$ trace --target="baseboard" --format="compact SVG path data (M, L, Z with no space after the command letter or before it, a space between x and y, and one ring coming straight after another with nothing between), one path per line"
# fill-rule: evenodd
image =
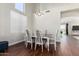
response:
M21 40L16 42L10 43L9 42L9 46L11 46L19 43L24 41L25 40ZM58 43L60 43L60 40L55 41ZM50 44L52 44L51 42Z
M21 40L16 42L10 43L9 42L9 46L11 46L19 43L24 41L25 40Z

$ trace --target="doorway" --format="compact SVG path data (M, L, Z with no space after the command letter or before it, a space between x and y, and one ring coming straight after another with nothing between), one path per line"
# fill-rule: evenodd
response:
M61 30L61 35L68 35L68 23L63 23L65 24L61 24L60 28Z
M61 35L65 34L64 35L67 33L66 32L66 24L61 24L60 28L61 30Z
M68 35L68 23L66 23L66 35Z

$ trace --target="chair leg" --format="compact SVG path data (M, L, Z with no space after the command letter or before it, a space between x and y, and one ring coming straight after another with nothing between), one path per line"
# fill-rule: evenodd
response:
M48 53L49 51L49 42L47 45Z
M31 44L31 50L32 48L32 42Z
M49 44L48 46L48 53L49 51Z
M26 41L25 44L27 48L28 43Z
M42 53L43 51L43 44L42 46Z
M35 43L35 51L36 49L37 43L36 45Z
M56 44L54 44L55 52L56 50Z
M49 39L47 43L48 51L49 53Z

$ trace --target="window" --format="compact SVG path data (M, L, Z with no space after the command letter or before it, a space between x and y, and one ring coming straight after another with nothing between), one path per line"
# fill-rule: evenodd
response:
M16 9L22 12L24 12L24 4L22 3L16 3L15 6Z

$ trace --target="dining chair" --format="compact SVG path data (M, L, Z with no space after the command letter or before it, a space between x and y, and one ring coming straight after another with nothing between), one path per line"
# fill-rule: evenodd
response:
M48 33L47 29L45 32L45 37L49 37L47 38L48 40L46 43L48 50L49 51L51 41L53 45L54 43L54 48L56 51L56 36L53 34Z
M42 49L42 53L43 51L43 41L39 30L37 30L36 33L35 45L35 51L37 46L37 45L41 45Z
M56 35L55 34L51 34L50 41L48 42L52 42L53 45L54 43L54 48L56 52Z
M31 50L33 45L31 44L33 44L32 37L32 36L29 30L27 28L26 33L26 35L24 39L25 39L25 42L26 48L29 42L31 45Z

